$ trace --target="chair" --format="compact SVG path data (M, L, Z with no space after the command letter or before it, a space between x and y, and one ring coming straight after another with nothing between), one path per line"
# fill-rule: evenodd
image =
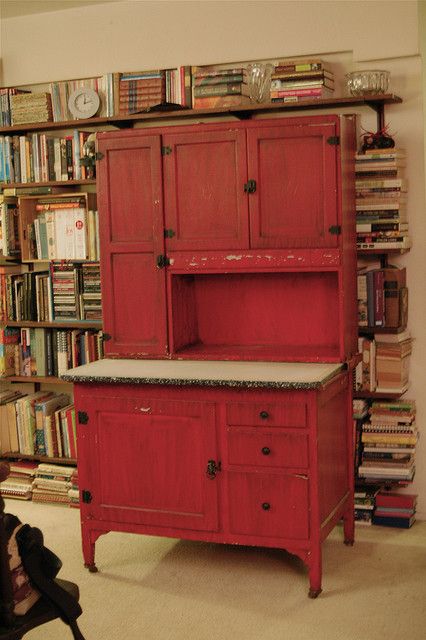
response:
M43 565L42 548L42 535L40 531L25 525L30 541L30 552L26 558L22 556L24 567L33 585L41 594L40 599L23 615L14 615L13 592L8 550L8 537L5 526L4 502L0 495L0 640L19 640L32 629L60 617L69 626L75 640L85 640L77 625L76 619L81 613L81 608L78 603L79 591L77 584L56 578L47 578ZM6 479L9 474L9 466L7 462L0 462L0 482Z

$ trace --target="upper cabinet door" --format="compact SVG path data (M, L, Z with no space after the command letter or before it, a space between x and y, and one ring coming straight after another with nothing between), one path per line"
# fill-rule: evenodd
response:
M203 130L197 128L187 133L173 132L163 135L164 154L163 159L166 233L166 243L167 251L183 251L240 249L248 247L248 204L244 186L247 179L246 152L246 134L242 128L232 128L228 125L222 129L207 127Z
M248 178L256 182L255 191L249 194L250 218L250 239L252 248L293 248L338 247L337 224L338 224L337 151L336 139L338 124L337 118L330 122L325 117L325 122L307 123L305 118L287 125L281 122L279 126L253 126L248 128Z
M112 337L105 344L106 355L142 357L146 355L163 355L167 353L166 324L165 270L157 266L157 257L164 253L161 151L160 136L126 135L102 138L102 133L98 139L98 149L104 156L98 163L97 174L100 227L103 313L104 331Z

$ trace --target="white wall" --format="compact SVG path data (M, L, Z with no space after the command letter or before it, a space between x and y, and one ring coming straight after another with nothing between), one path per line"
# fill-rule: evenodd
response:
M421 5L421 40L418 34L418 3L412 0L400 1L309 1L244 2L227 0L221 2L139 1L123 1L2 20L1 28L2 85L9 86L96 75L104 72L168 67L183 64L204 64L220 62L317 54L336 62L339 90L343 93L343 73L354 68L384 68L391 71L391 91L404 98L403 104L388 107L386 119L399 147L406 148L408 154L409 208L410 224L414 245L410 253L398 259L407 266L410 292L409 325L415 340L411 371L411 387L408 396L417 398L419 429L426 423L426 253L424 249L426 241L423 96L422 70L420 52L424 47L424 34L426 30L426 12ZM418 517L426 518L426 439L420 438L417 454L417 472L413 490L419 493ZM360 120L365 129L375 129L375 116L367 108L360 108Z

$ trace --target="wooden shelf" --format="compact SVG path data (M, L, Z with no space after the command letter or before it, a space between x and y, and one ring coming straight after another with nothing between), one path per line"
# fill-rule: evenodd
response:
M73 458L47 457L49 456L23 454L19 452L7 452L1 454L1 458L11 460L30 460L39 462L43 462L55 464L71 465L73 466L77 464L77 460Z
M92 185L96 184L96 179L86 179L82 180L76 180L56 181L36 182L16 183L18 182L8 183L0 183L0 189L11 188L22 188L24 187L30 189L40 187L60 187L61 189L64 187L69 187L81 185ZM46 195L51 195L49 194L44 194L34 194L42 198Z
M358 334L373 334L371 333L379 334L397 334L401 333L407 329L407 327L399 327L395 328L385 327L376 327L358 326Z
M389 399L395 399L401 397L405 391L401 393L396 392L394 393L382 393L362 391L353 391L353 398L366 399L382 398Z
M4 323L0 323L0 326L17 327L32 327L37 328L41 327L50 328L66 328L73 329L77 328L88 329L102 329L102 321L97 322L95 321L79 321L59 322L31 321L23 320L21 321L7 321Z
M69 384L69 383L57 377L53 376L9 376L1 379L8 382L19 382L41 384L41 383L58 384Z
M121 128L131 128L134 123L148 121L181 118L213 117L219 115L231 115L238 118L249 118L254 115L271 112L290 111L358 106L367 106L375 111L378 115L379 119L383 120L383 113L384 105L401 103L403 99L393 94L381 94L383 95L336 97L323 99L315 99L286 103L265 103L253 105L233 107L226 107L211 109L176 109L176 105L167 106L136 114L101 118L95 117L88 120L76 120L57 122L48 122L14 125L7 127L0 127L0 133L22 133L34 131L43 131L59 129L89 128L109 125Z

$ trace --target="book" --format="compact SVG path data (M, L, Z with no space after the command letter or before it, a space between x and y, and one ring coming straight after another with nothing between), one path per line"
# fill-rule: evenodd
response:
M225 83L210 85L203 85L194 87L193 94L195 98L211 96L226 96L236 94L249 95L248 85L244 84L240 82L234 82L230 83Z
M373 515L372 522L376 525L393 527L404 528L410 528L415 521L415 515L408 517L389 517L379 516Z
M376 506L383 507L388 507L406 509L415 509L417 502L418 494L407 494L392 492L379 492L376 497Z

